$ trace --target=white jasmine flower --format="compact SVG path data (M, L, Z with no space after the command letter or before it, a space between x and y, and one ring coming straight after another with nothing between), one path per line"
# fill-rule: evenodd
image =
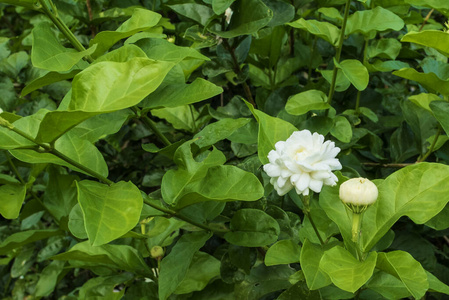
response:
M319 193L324 185L334 186L339 179L331 172L343 168L336 156L340 152L340 148L336 147L333 141L324 141L324 136L317 133L312 134L309 130L295 131L286 141L280 141L275 144L275 150L270 151L268 155L269 163L263 166L265 172L271 177L270 181L280 196L284 195L294 188L298 194L308 195L310 190Z
M368 206L372 204L377 200L378 196L378 190L375 184L371 181L365 178L354 178L348 180L340 185L339 196L343 203L348 205L359 206Z
M226 18L225 20L227 24L230 24L230 21L233 14L233 10L229 7L228 7L225 12L225 18Z

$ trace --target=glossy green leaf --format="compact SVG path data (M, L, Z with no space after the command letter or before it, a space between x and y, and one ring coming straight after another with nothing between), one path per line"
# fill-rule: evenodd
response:
M45 230L31 230L18 232L11 235L4 239L0 245L0 255L4 255L8 254L12 250L28 244L54 236L60 235L64 232L58 229L47 229Z
M369 75L368 71L364 65L358 60L349 59L341 62L335 65L340 69L341 69L346 78L360 91L363 91L368 86L369 80Z
M410 297L411 295L407 288L401 280L390 274L382 271L379 271L374 273L374 274L370 280L366 285L366 287L377 292L387 299L401 299Z
M330 131L331 135L333 136L342 142L347 143L351 142L352 136L352 127L350 123L346 117L342 116L336 116L333 120L333 126Z
M394 252L382 253L378 253L377 267L382 270L400 279L415 299L421 299L425 294L429 287L429 285L426 272L418 261L415 260L408 252L402 251L392 251Z
M193 258L190 266L184 278L177 287L174 293L177 294L186 294L190 293L194 291L200 291L204 289L213 278L220 276L220 261L211 255L203 252L196 252Z
M123 235L135 227L140 218L143 202L142 196L139 189L130 182L119 182L108 186L108 185L92 181L85 180L77 183L78 195L78 201L82 209L84 217L86 230L89 238L90 243L94 246L105 244Z
M301 115L306 113L312 110L322 110L330 108L330 106L327 101L327 97L322 91L316 90L309 90L292 96L288 99L286 104L285 109L289 114L296 115Z
M188 273L188 269L195 255L211 236L211 233L201 232L191 232L193 233L184 234L176 243L169 254L161 261L160 272L158 284L159 286L159 299L165 300L174 292L178 286L184 279Z
M151 114L161 119L164 119L168 122L176 129L185 130L192 133L197 131L199 126L198 127L199 117L199 112L191 105L182 105L184 106L169 107L151 110Z
M70 250L51 257L52 260L58 260L69 261L71 265L88 268L92 266L97 267L104 267L127 271L130 272L134 272L145 276L150 272L152 272L136 249L127 245L115 245L107 244L99 246L93 246L87 241L75 244Z
M345 91L350 87L351 83L348 79L343 73L341 69L338 69L337 72L336 86L335 91L340 92ZM333 72L332 70L322 70L321 73L326 81L330 84L332 82Z
M199 23L204 26L206 26L210 18L214 16L214 11L208 6L200 4L194 3L183 3L181 4L168 5L170 6L168 7L177 13L195 21Z
M69 105L69 110L80 110L88 112L99 112L103 113L115 111L136 105L159 86L174 64L169 62L154 61L149 59L136 57L124 63L112 62L101 62L93 65L76 75L72 83L72 90L71 101ZM95 80L101 77L101 81Z
M194 142L201 148L208 147L214 144L219 141L227 138L231 135L238 129L244 126L249 123L251 119L247 118L243 118L235 119L225 118L214 123L210 124L194 136L193 139L199 139Z
M51 111L46 114L42 120L39 126L39 130L35 138L38 143L52 143L60 137L65 133L77 125L98 113L94 112L74 111Z
M285 141L297 128L290 123L281 119L270 116L254 108L251 104L247 103L248 106L255 117L259 124L258 147L258 154L260 161L265 164L269 162L267 157L269 152L275 149L275 144L279 141Z
M249 247L263 247L271 244L277 241L280 231L280 227L276 220L261 210L253 209L241 209L236 212L232 218L230 224L230 232L227 232L224 237L229 243L240 246Z
M133 12L131 18L126 21L115 31L102 31L97 34L90 42L90 46L97 45L94 55L93 53L94 58L99 56L109 49L116 43L120 40L128 37L138 32L146 30L151 28L158 24L159 20L161 19L161 15L152 11L140 8L136 8Z
M440 97L434 94L428 93L421 93L421 94L410 96L408 99L415 104L425 109L430 112L432 112L432 111L429 105L430 105L430 103L434 101L438 101L442 100Z
M376 252L371 252L363 262L358 261L352 254L340 246L337 246L325 251L319 265L320 269L327 273L334 284L343 290L354 293L370 279L376 266L377 254Z
M394 71L393 74L400 77L418 82L420 84L431 92L435 91L444 95L449 95L449 81L440 79L436 74L432 73L421 73L412 68L407 68L396 71Z
M84 239L88 239L88 236L86 231L84 219L83 212L79 204L75 204L72 208L69 214L68 227L70 231L76 238L84 240Z
M449 57L449 49L448 51L449 43L449 38L446 32L434 30L426 30L418 32L410 32L405 35L401 40L403 42L409 42L429 47L436 49L444 55Z
M310 290L315 290L327 286L331 284L331 280L329 276L319 267L321 260L324 254L324 250L319 246L312 243L306 239L303 244L300 256L300 261L302 270L303 270L307 285Z
M176 150L174 159L178 166L178 170L171 170L166 173L162 180L162 194L164 201L179 208L190 205L194 203L213 200L216 201L254 201L260 199L263 195L263 189L261 183L254 174L245 171L235 166L222 165L226 160L223 154L215 148L200 162L195 161L191 152L190 146L193 141L185 143Z
M212 83L201 78L197 78L190 84L186 84L182 83L178 84L170 84L158 89L147 97L141 104L141 105L145 110L150 109L164 107L175 107L195 103L211 98L223 92L223 89Z
M393 30L397 31L401 30L404 26L404 21L397 15L389 10L385 9L380 6L376 6L374 9L370 10L357 11L348 18L347 25L345 32L346 36L347 35L357 32L367 35L373 32L389 30Z
M427 271L426 272L427 276L427 280L429 284L429 290L434 291L448 295L449 295L449 286L440 281L438 278L431 273Z
M2 199L0 202L0 213L4 218L9 219L16 219L19 215L22 205L23 201L25 200L26 192L26 186L19 184L7 184L0 186L0 199Z
M268 24L273 17L273 11L260 0L239 0L234 3L233 8L234 12L231 19L229 26L226 31L218 31L208 28L208 30L217 35L224 38L229 38L256 33L260 29Z
M337 45L340 37L340 29L334 25L330 23L321 21L313 20L306 20L302 18L296 21L286 24L296 28L305 30L312 34L317 36L327 41L335 46Z
M435 117L441 125L445 132L449 135L449 121L448 117L449 109L449 103L445 101L434 101L429 104L429 106L433 113Z
M269 266L281 264L299 263L300 260L301 248L299 245L291 240L280 240L270 247L267 251L264 262L265 262L265 265Z
M81 52L74 49L69 49L62 46L58 38L54 34L48 22L41 22L33 29L33 42L32 46L31 59L33 66L50 71L61 72L68 71L84 57L93 53L96 48L91 48Z

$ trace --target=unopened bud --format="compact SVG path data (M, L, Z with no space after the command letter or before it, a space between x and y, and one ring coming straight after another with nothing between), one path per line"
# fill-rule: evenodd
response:
M164 256L164 251L162 247L160 246L153 246L150 251L150 254L152 258L159 258Z
M362 213L365 209L376 201L378 197L378 190L375 184L371 181L365 178L353 178L342 183L339 190L339 196L342 202L356 213Z

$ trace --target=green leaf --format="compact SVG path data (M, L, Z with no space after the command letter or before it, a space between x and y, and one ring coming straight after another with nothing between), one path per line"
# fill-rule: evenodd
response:
M431 102L436 101L441 101L442 99L438 96L434 94L428 93L420 93L422 94L410 96L408 99L415 104L425 109L430 112L432 112L432 111L429 105L430 105Z
M285 141L297 128L290 123L281 119L274 117L272 117L254 108L251 104L247 103L248 106L255 117L259 124L258 147L258 154L260 161L264 164L268 163L268 154L270 151L275 149L275 144L279 141Z
M31 59L33 66L50 71L61 72L68 71L84 57L93 53L96 48L91 48L81 52L74 49L69 49L62 46L58 38L54 34L48 22L41 22L35 26L32 32L33 36L33 39L31 55Z
M38 3L37 5L35 0L1 0L0 2L12 5L21 6L28 8L28 9L37 10L41 7L40 6Z
M75 244L69 251L51 257L52 260L58 260L69 261L70 264L76 267L90 268L91 267L97 268L102 267L112 268L123 271L134 272L142 275L147 276L151 271L140 255L137 250L130 246L126 245L115 245L107 244L99 246L93 246L87 241Z
M345 36L357 32L359 32L365 35L369 35L372 32L391 30L398 31L402 29L405 25L403 20L397 15L389 10L385 9L380 6L378 6L371 10L357 11L348 18L347 25L345 32Z
M449 286L440 281L438 278L431 273L427 271L426 272L427 276L427 280L429 284L429 289L430 291L434 291L448 295L449 295Z
M402 281L390 274L382 271L377 271L379 272L375 272L371 279L366 285L366 287L377 292L387 299L401 299L410 297L411 295L410 293Z
M169 62L155 61L144 58L137 57L125 62L101 62L93 65L76 75L72 83L72 92L71 101L69 105L69 110L81 110L87 112L99 112L104 113L124 109L136 105L159 86L174 64ZM102 80L95 80L100 77Z
M48 297L54 290L58 282L58 278L63 271L65 262L61 261L53 261L43 269L40 274L39 279L36 285L36 289L35 294L36 297Z
M394 252L382 253L378 253L377 267L401 280L415 299L421 299L425 294L429 287L429 285L426 272L418 261L415 260L408 252L400 251L392 251Z
M118 275L105 276L95 277L88 280L79 290L79 297L82 299L99 299L118 300L122 299L125 292L125 288L118 292L115 289L116 286L125 282L133 279L133 275L129 273L123 273Z
M182 83L178 84L170 84L166 86L158 88L158 89L147 97L141 104L144 110L163 107L174 107L181 106L198 102L211 98L223 92L222 88L210 82L200 78L196 78L191 84L186 84Z
M343 290L354 293L368 281L373 274L374 269L376 265L377 253L372 251L362 263L353 257L351 253L339 246L337 246L325 251L319 265L320 269L327 273L334 284Z
M449 12L449 5L447 1L443 0L404 0L404 2L413 5L433 8L446 14L448 14Z
M301 247L296 243L291 240L280 240L273 245L267 250L264 261L267 266L282 264L299 263L300 261Z
M99 113L94 112L72 111L51 111L46 114L42 120L39 126L39 130L35 138L38 143L52 143L60 137L65 133L77 125L89 118Z
M78 201L82 209L84 217L86 230L90 243L94 246L105 244L123 235L135 227L139 220L143 202L142 196L139 189L135 185L130 182L120 182L108 185L92 181L84 180L77 183L78 195Z
M296 28L305 30L312 34L317 36L327 41L333 45L333 46L337 46L340 36L340 29L334 25L330 23L321 21L313 20L306 20L302 18L296 21L286 24Z
M219 15L224 13L226 10L235 0L212 0L212 8L215 14Z
M190 148L193 140L179 147L175 153L174 159L178 166L178 170L169 170L164 176L162 180L162 194L164 201L179 208L185 207L194 203L213 200L216 201L254 201L260 199L263 195L263 188L260 182L254 174L244 171L236 166L222 166L226 159L222 153L215 148L200 162L195 161L192 155Z
M159 285L159 295L160 299L165 300L175 291L178 286L184 279L188 273L188 269L192 262L194 256L212 235L211 233L201 232L194 232L185 234L180 238L167 256L163 258L160 268L160 273L158 285Z
M448 118L449 108L449 103L445 101L434 101L429 104L429 106L433 113L435 117L441 125L445 132L449 135L449 122Z
M449 95L449 81L440 79L435 73L421 73L412 68L405 68L400 70L392 72L394 73L392 74L400 77L418 82L420 84L430 92L436 91L437 92L444 95Z
M0 213L4 218L9 219L16 219L19 215L22 205L23 201L25 200L26 192L26 186L21 184L7 184L0 186L0 199L2 199L0 202Z
M182 105L184 106L170 107L155 109L151 110L151 114L161 119L165 119L167 122L171 123L174 128L188 131L192 133L198 131L198 123L200 115L198 111L191 105Z
M322 110L330 108L330 106L327 101L327 97L322 91L316 90L309 90L292 96L288 99L286 104L285 109L289 114L296 115L302 115L312 110Z
M82 210L79 204L77 202L77 204L73 206L69 214L68 227L70 231L76 238L81 239L87 239L88 237L85 226L84 218Z
M301 281L299 281L282 293L277 299L278 300L293 300L298 299L317 300L321 300L320 292L318 291L313 291L309 290L305 282Z
M345 116L336 116L333 120L333 126L330 131L331 135L335 137L342 142L347 143L351 142L352 136L352 127L350 123Z
M345 91L350 87L351 83L348 79L343 73L341 69L338 69L337 72L336 86L335 91L340 92ZM322 70L321 73L327 82L331 84L333 75L333 71L331 70Z
M320 268L319 269L320 262L324 254L324 250L319 246L312 243L306 239L303 244L300 256L300 261L302 270L303 270L307 285L310 290L315 290L327 286L331 284L331 280L329 276Z
M12 250L39 240L47 239L48 238L54 236L62 235L64 233L58 229L48 229L46 230L31 230L18 232L8 236L0 245L0 255L7 255Z
M448 51L449 43L449 37L447 33L442 31L432 30L426 30L418 32L410 32L405 35L401 40L403 42L409 42L433 48L437 50L441 53L448 57L449 57L449 49Z
M158 61L161 60L176 63L178 63L184 60L189 60L194 59L206 61L211 60L206 56L202 55L199 51L195 49L190 47L186 47L178 46L164 39L150 38L146 38L148 39L143 39L136 42L136 45L140 47L146 54L148 58Z
M386 39L375 40L373 43L368 46L367 53L367 57L370 58L376 57L387 58L394 60L398 56L402 46L400 42L396 39L390 38L384 38Z
M130 19L125 22L115 31L102 31L97 34L89 43L90 46L97 44L95 52L92 56L96 58L112 47L116 43L120 40L128 37L138 32L146 30L151 28L158 24L161 18L161 15L152 11L140 8L136 8L133 13Z
M108 168L102 155L98 149L91 143L86 140L83 140L72 134L65 134L56 141L54 146L56 150L84 166L89 166L90 169L103 176L108 177ZM68 167L78 172L85 173L85 172L73 166L69 163L49 153L41 153L34 150L11 150L10 153L16 158L22 161L34 164L39 163L51 163Z
M235 119L225 118L214 123L210 124L203 129L192 138L196 139L195 144L202 148L208 147L214 144L219 141L227 138L231 135L238 129L244 126L252 120L248 118L243 118Z
M204 289L213 278L220 276L220 261L211 255L203 252L196 252L192 260L191 264L184 278L177 287L174 294L186 294L190 293L194 291L200 291Z
M173 10L177 13L188 18L193 20L204 26L206 26L208 22L214 15L214 11L209 7L205 5L193 3L185 3L182 4L169 5L169 8Z
M276 220L261 210L255 209L241 209L236 212L232 218L230 224L230 232L227 232L224 237L229 243L240 246L249 247L264 247L277 241L280 231L280 227Z
M335 62L337 67L342 70L342 71L345 76L359 91L363 91L368 86L369 80L369 73L365 66L358 60L348 59L338 63Z
M273 11L260 0L238 0L233 6L234 14L233 14L227 31L216 31L211 28L208 28L209 31L223 38L229 38L256 33L258 30L267 25L273 17Z
M79 69L72 69L72 70L64 72L48 72L46 73L42 76L33 80L26 85L23 89L21 93L22 97L27 95L36 90L42 87L61 81L72 78L76 75L82 70Z

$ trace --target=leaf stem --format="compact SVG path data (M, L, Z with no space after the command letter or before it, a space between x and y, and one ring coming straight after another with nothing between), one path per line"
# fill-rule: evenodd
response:
M76 49L80 52L87 50L79 41L72 32L67 26L60 18L57 11L56 7L51 0L38 0L42 7L42 11L46 14ZM90 55L87 55L86 58L91 64L94 61Z
M131 108L138 118L140 118L143 122L158 138L165 146L169 146L172 145L172 144L162 132L158 129L156 125L146 114L142 114L140 109L136 107Z
M231 47L227 39L223 38L223 44L230 54L232 58L234 66L234 71L238 74L242 74L242 71L236 57L235 53L234 48ZM243 88L248 101L256 108L256 104L253 98L249 87L245 79L242 83Z
M190 218L184 216L175 211L158 205L144 198L144 202L148 205L166 214L184 221L209 232L213 232L217 234L220 234L224 232L220 231L211 228L205 225L190 219Z
M341 54L345 35L345 31L348 17L349 15L350 5L351 1L350 0L346 0L345 10L344 13L344 17L340 34L339 45L338 43L335 59L335 60L338 64L340 61ZM332 100L333 97L335 92L338 69L336 65L334 65L333 73L332 78L331 85L328 96L328 104L331 104Z
M429 149L425 154L425 155L420 158L418 158L417 163L419 163L425 161L432 152L433 152L439 137L441 133L441 126L438 126L438 129L436 134Z
M111 185L113 182L102 175L79 163L67 156L50 145L45 143L39 143L31 136L26 133L15 127L10 123L3 119L0 121L0 126L7 128L19 135L23 137L36 144L39 148L43 150L43 152L50 153L63 160L78 169L96 178L109 185Z

